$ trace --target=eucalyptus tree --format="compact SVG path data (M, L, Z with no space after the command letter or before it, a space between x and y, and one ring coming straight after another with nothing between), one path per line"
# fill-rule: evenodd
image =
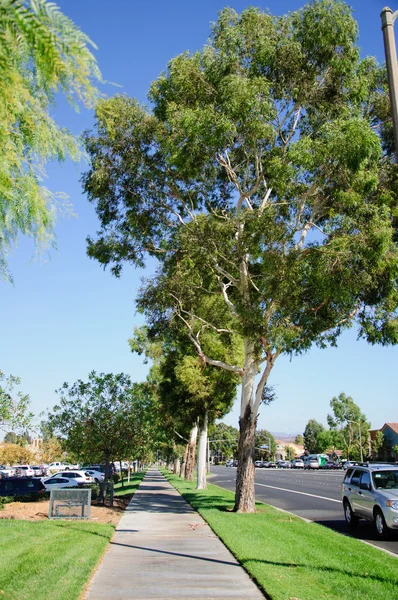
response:
M159 259L157 275L143 286L138 302L152 328L181 320L202 364L216 366L240 377L242 383L239 454L235 510L255 511L253 450L257 417L275 361L281 354L294 355L307 351L315 344L322 348L336 343L341 332L356 323L359 335L372 343L392 344L398 342L397 293L398 251L395 237L396 191L397 169L388 146L388 127L382 119L388 107L384 72L371 57L361 60L357 43L358 27L347 4L332 0L317 0L281 18L251 7L239 14L226 7L213 27L210 39L202 51L175 57L150 89L151 110L123 95L101 102L96 113L96 133L86 134L86 147L93 163L82 182L90 200L94 202L102 226L96 238L88 238L88 254L120 276L124 261L143 267L148 256ZM210 355L202 345L203 332L211 330L222 346L237 334L243 339L244 359L236 364Z
M102 79L95 60L90 50L91 40L51 2L44 0L0 0L0 143L2 150L2 159L0 165L0 276L11 278L7 270L7 252L20 234L33 236L36 242L45 246L51 240L57 209L62 197L57 198L41 184L45 175L44 167L46 160L62 160L68 155L75 159L80 156L78 141L66 129L57 125L50 112L57 92L63 92L72 104L82 103L91 108L99 94L92 82Z

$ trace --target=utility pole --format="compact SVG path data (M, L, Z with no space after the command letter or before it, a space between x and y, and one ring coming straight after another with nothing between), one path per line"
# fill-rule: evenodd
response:
M393 12L389 7L384 7L381 13L382 28L383 34L386 62L389 92L393 125L394 138L397 161L398 163L398 70L394 29L394 22L398 15L398 11Z

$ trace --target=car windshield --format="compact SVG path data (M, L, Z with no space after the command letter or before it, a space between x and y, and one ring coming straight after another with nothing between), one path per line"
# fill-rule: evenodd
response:
M377 472L374 472L372 475L374 485L376 489L398 489L398 469L393 470Z

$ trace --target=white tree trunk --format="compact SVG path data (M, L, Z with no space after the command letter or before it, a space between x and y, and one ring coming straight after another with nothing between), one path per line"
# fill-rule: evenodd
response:
M206 489L207 485L206 476L206 455L207 447L208 425L208 412L206 411L204 415L203 420L200 425L200 429L198 445L198 455L197 478L197 484L196 489Z
M189 445L184 474L184 479L189 481L193 481L193 476L195 460L196 452L196 443L198 431L198 427L196 423L191 429Z

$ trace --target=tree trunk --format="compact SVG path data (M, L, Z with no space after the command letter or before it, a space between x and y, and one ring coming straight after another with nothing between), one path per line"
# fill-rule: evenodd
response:
M119 460L120 471L121 479L121 485L123 489L124 487L124 480L123 473L122 462L123 461Z
M200 425L200 430L198 446L198 454L197 477L197 482L196 489L206 489L207 485L206 474L206 469L207 465L206 460L208 429L208 411L206 411L204 415L202 423Z
M248 402L243 416L239 420L240 433L238 451L238 462L236 484L236 490L234 511L239 512L251 513L255 512L255 503L254 480L255 471L254 466L254 450L255 440L256 418L253 423L251 406Z
M196 451L196 444L198 429L197 425L195 424L191 431L190 437L190 441L188 445L188 451L185 469L184 479L188 481L193 481L194 475L194 470Z
M185 449L183 459L181 465L179 476L182 477L184 477L186 466L188 453L189 447L189 443L187 443L185 447Z
M178 457L174 459L173 469L173 473L176 474L178 474L180 469L180 462Z

